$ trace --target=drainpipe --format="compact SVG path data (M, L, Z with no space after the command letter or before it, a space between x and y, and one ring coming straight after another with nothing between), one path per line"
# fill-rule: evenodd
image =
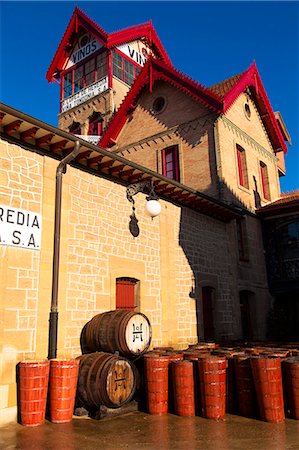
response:
M217 188L218 190L219 200L222 200L222 167L219 149L218 131L217 129L218 121L218 117L217 119L214 123L213 128L214 140L215 156L216 164Z
M61 214L62 181L63 174L66 173L66 165L79 154L80 146L79 141L76 141L74 150L62 160L57 167L56 172L56 181L55 204L54 242L53 257L52 297L51 300L51 308L49 318L49 329L48 352L48 359L54 359L57 355L57 342L58 320L58 290L59 268L60 246L60 236Z

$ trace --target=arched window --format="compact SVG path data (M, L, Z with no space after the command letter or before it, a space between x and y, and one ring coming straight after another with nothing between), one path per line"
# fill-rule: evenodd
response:
M101 114L96 112L95 112L90 116L89 120L89 124L88 135L99 136L103 135L102 134L103 124L103 119Z
M242 332L242 336L244 340L250 340L253 338L252 321L252 308L255 306L253 305L254 299L254 293L251 292L246 290L242 290L244 291L240 291L239 295L240 307L241 316Z
M116 309L138 311L139 307L139 303L140 291L139 286L140 284L138 279L126 277L121 277L116 279Z
M262 191L263 199L270 200L270 190L268 173L267 166L261 160L260 163L260 172Z
M214 315L214 306L215 288L208 286L202 288L202 296L203 318L204 340L215 340Z
M246 156L245 149L238 145L236 147L237 160L238 172L238 177L239 185L244 187L248 189L249 187L248 176L246 158Z
M81 135L81 124L78 122L73 122L69 129L69 132L75 135Z

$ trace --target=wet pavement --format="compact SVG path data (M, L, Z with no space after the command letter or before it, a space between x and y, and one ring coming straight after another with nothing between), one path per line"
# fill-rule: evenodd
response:
M181 417L170 414L163 416L156 416L137 411L117 417L99 420L92 419L85 417L75 417L70 423L62 424L54 424L48 421L43 425L36 427L27 427L14 423L4 426L0 430L0 448L4 450L16 449L61 450L118 449L175 450L193 450L197 449L214 450L299 450L299 422L291 419L286 419L284 423L274 424L233 415L226 415L225 420L216 421L197 417Z

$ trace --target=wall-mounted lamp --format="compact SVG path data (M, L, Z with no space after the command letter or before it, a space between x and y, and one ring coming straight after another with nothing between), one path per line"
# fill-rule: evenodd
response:
M159 202L159 198L155 192L153 182L141 182L127 186L126 195L127 193L127 198L133 205L133 213L135 210L135 205L134 207L135 202L133 196L141 192L150 194L146 198L147 202L145 206L145 209L148 215L153 218L159 215L161 211L161 206Z
M132 204L132 213L130 217L129 229L132 235L136 238L139 234L140 230L139 231L138 220L135 214L135 201L133 198L133 196L140 192L149 194L146 198L147 201L145 206L145 210L148 215L153 218L159 215L161 211L161 206L158 200L158 197L154 190L153 182L152 181L148 182L141 182L127 186L126 192L127 198Z

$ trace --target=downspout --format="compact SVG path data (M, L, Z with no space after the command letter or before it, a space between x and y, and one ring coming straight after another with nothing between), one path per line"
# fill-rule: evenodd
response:
M65 172L66 174L66 165L79 154L80 146L79 141L76 141L74 150L63 159L60 162L56 170L56 181L55 204L54 240L53 259L52 295L51 302L51 308L49 318L49 329L48 352L48 359L54 359L57 355L57 343L58 321L58 291L59 269L60 245L61 210L62 184L62 177Z
M218 198L220 201L222 198L222 170L220 154L219 150L218 129L218 118L217 118L213 125L214 143L215 149L216 169L217 182Z

